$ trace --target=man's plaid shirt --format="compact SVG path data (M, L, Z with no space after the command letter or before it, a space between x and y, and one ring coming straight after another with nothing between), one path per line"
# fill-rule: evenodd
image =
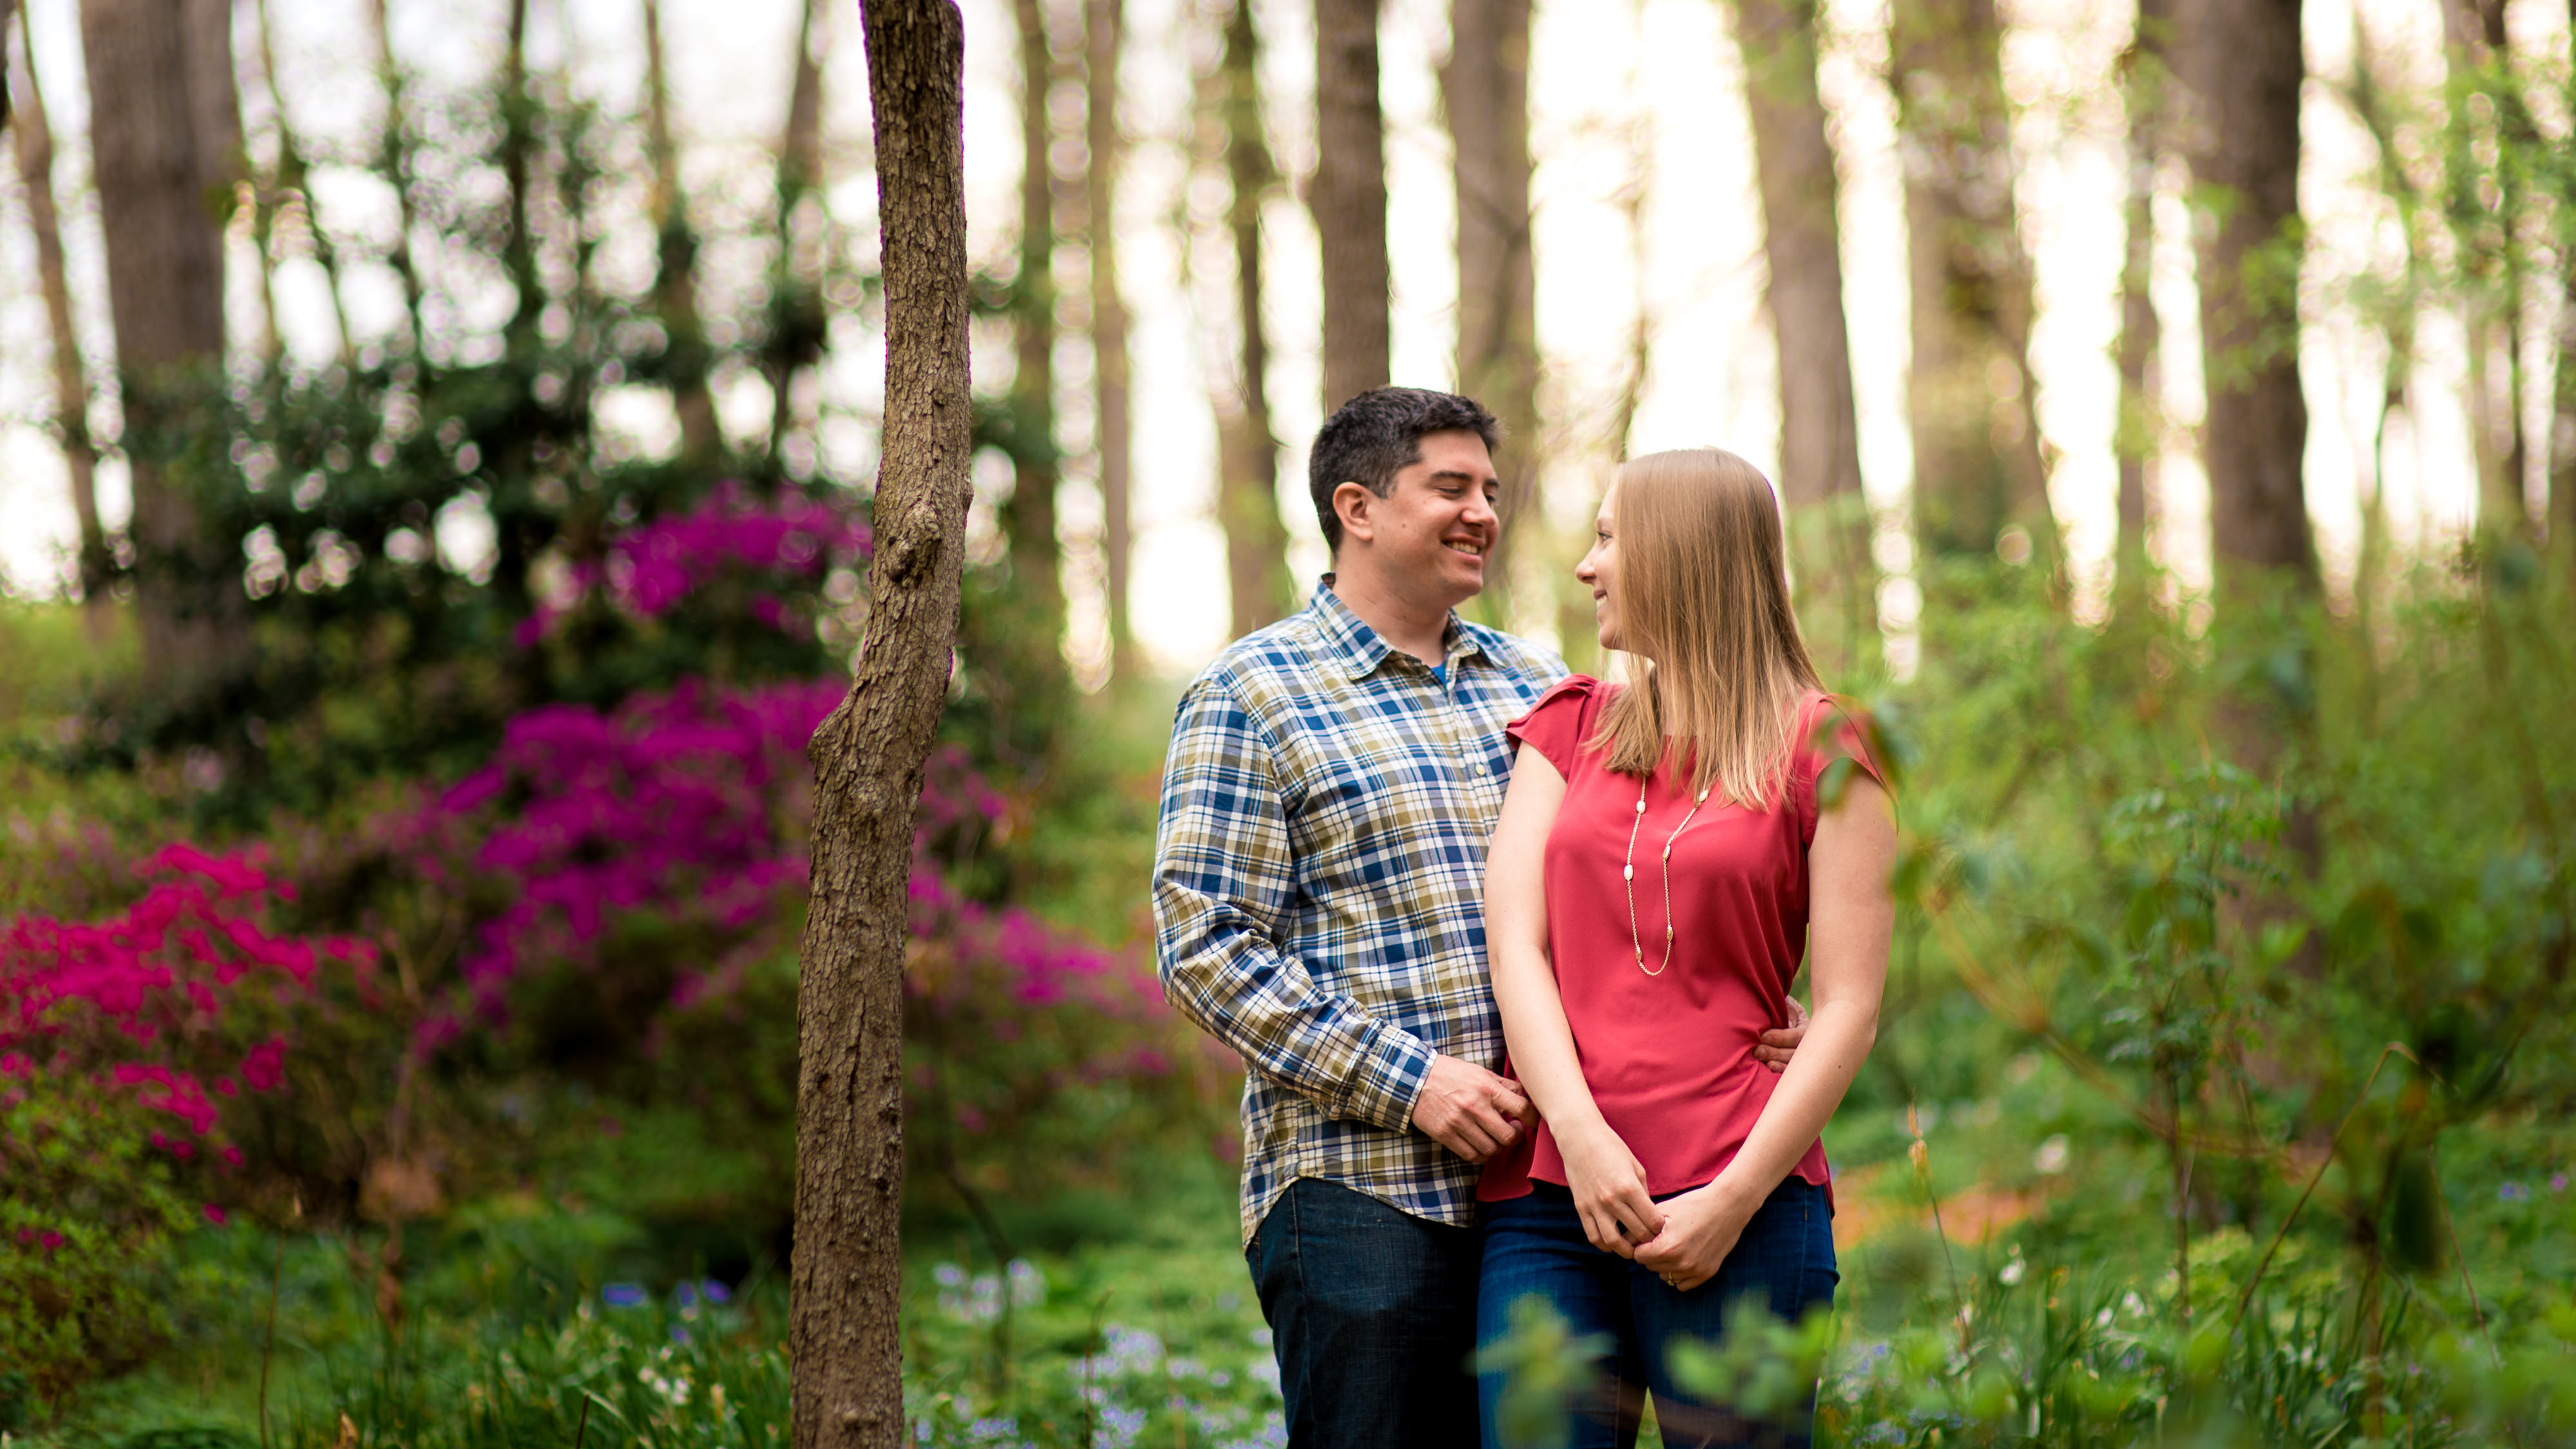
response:
M1164 779L1154 887L1160 973L1173 1006L1247 1059L1241 1222L1247 1242L1276 1197L1301 1175L1339 1183L1433 1222L1471 1224L1477 1168L1408 1125L1434 1052L1497 1068L1503 1040L1486 970L1482 872L1512 758L1503 728L1567 671L1552 652L1452 616L1446 638L1446 685L1426 664L1391 647L1322 585L1301 612L1232 644L1182 696Z

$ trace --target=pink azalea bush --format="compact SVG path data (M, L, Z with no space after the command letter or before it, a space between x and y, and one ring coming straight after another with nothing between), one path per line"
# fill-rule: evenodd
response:
M616 535L601 558L574 565L568 596L521 623L514 637L523 646L536 642L584 598L602 597L629 617L652 621L670 613L685 600L731 575L751 581L745 608L762 625L788 635L811 635L812 627L768 581L807 589L833 566L863 558L871 547L870 529L845 510L786 489L766 499L737 483L727 482L687 512L651 521Z
M161 1334L167 1318L146 1279L167 1238L199 1217L221 1224L223 1207L202 1200L192 1212L179 1186L222 1192L244 1161L225 1124L230 1108L284 1088L291 1022L329 972L351 978L372 966L374 948L352 937L307 937L273 929L273 915L294 893L253 855L215 855L174 843L137 866L145 890L119 914L84 923L30 913L0 926L0 1358L30 1365L40 1382L58 1384L139 1355Z

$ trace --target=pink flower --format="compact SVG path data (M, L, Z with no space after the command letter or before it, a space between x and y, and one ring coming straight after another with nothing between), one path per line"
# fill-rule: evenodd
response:
M207 1222L216 1226L224 1226L227 1221L227 1215L224 1209L218 1205L210 1202L203 1205L203 1213Z

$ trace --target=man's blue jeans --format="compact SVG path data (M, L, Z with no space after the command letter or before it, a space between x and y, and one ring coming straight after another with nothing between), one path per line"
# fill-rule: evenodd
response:
M1667 1446L1757 1446L1761 1449L1804 1449L1809 1442L1813 1399L1788 1422L1751 1422L1680 1392L1670 1376L1668 1351L1679 1338L1721 1342L1726 1309L1747 1296L1780 1319L1795 1322L1816 1306L1830 1304L1838 1279L1826 1190L1792 1176L1757 1210L1715 1278L1686 1294L1673 1289L1651 1271L1593 1246L1585 1236L1569 1190L1556 1184L1534 1183L1530 1196L1487 1205L1478 1316L1480 1347L1506 1337L1512 1303L1527 1295L1540 1295L1568 1320L1574 1335L1599 1335L1610 1347L1601 1362L1601 1391L1576 1406L1573 1443L1576 1449L1627 1449L1635 1443L1645 1390L1652 1389L1660 1431ZM1493 1418L1505 1378L1488 1373L1478 1382L1487 1449L1500 1449Z
M1380 1449L1475 1445L1478 1439L1476 1384L1471 1372L1479 1256L1477 1231L1424 1221L1354 1190L1318 1179L1300 1178L1269 1208L1245 1253L1275 1341L1291 1449Z

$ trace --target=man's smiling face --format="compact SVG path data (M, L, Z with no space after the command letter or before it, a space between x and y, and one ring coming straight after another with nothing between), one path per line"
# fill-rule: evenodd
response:
M1420 459L1398 471L1388 496L1371 504L1374 537L1370 544L1388 581L1442 595L1440 607L1451 607L1476 595L1484 585L1486 562L1499 538L1501 523L1494 506L1500 487L1486 444L1472 431L1452 430L1428 433L1419 439Z

